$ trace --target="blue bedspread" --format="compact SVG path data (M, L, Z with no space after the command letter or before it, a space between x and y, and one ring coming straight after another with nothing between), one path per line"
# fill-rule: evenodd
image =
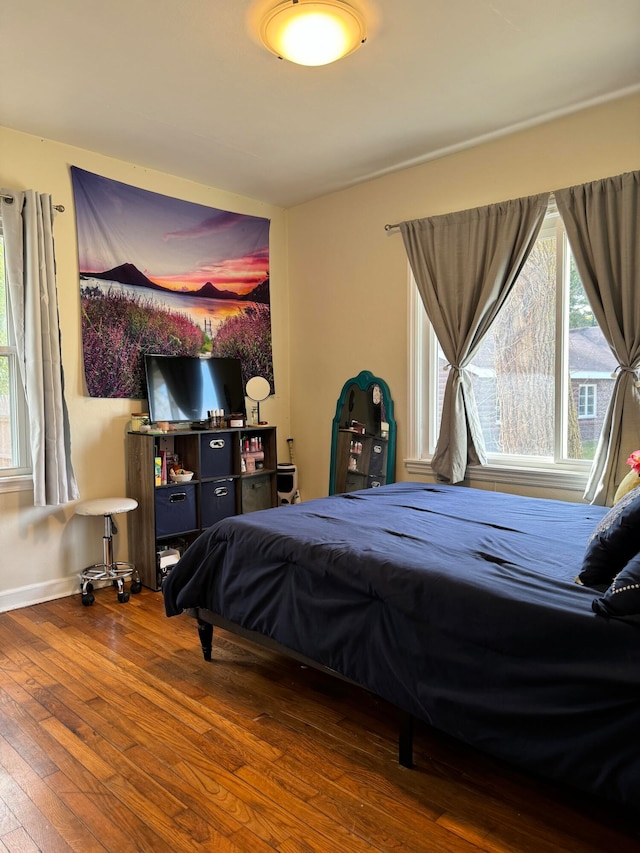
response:
M165 607L169 617L189 608L205 608L271 638L339 672L419 718L491 754L542 775L627 805L640 806L640 625L596 616L590 607L596 592L575 584L587 539L606 509L451 486L399 483L381 488L344 494L228 519L209 529L189 548L164 584Z

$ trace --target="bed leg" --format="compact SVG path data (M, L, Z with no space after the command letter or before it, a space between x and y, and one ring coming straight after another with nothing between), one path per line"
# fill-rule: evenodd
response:
M213 625L198 618L197 622L200 642L205 662L206 661L211 661L212 655Z
M413 768L413 715L404 711L399 711L399 731L398 754L398 760L400 765L408 768Z

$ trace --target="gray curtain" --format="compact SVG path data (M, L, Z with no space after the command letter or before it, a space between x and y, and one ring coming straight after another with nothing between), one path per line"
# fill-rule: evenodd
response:
M587 296L602 331L619 365L612 396L606 415L584 498L595 504L611 505L618 484L629 471L626 463L629 453L640 448L640 391L638 385L640 362L640 171L622 175L556 191L555 197Z
M472 386L466 368L507 297L535 242L545 215L549 193L455 213L401 223L400 228L413 273L427 313L450 367L445 390L439 438L432 461L433 470L441 477L455 483L464 479L467 464L486 463L485 448Z
M2 189L2 195L14 200L1 200L5 251L6 282L22 380L28 407L35 506L62 504L78 498L78 492L70 458L70 430L63 388L53 236L54 211L50 197L30 190L23 192Z

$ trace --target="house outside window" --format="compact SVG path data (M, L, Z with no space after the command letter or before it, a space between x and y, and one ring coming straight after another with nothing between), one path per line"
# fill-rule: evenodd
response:
M0 486L7 478L30 474L27 412L23 389L19 374L17 350L14 344L5 279L4 252L4 240L2 232L2 220L0 216Z
M496 320L468 368L471 377L490 467L512 471L538 469L576 473L586 480L613 388L616 362L594 318L576 268L560 216L552 202L530 256ZM410 381L413 387L412 429L409 436L409 454L415 463L427 462L435 447L439 429L446 377L447 364L425 312L414 280L410 284L411 324ZM591 395L584 398L584 411L591 411L590 420L582 417L582 394ZM594 392L579 390L590 385Z

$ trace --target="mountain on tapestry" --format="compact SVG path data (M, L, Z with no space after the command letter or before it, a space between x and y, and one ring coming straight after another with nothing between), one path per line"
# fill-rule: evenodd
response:
M77 221L84 365L87 390L91 397L145 398L144 353L194 356L204 354L241 359L244 380L257 375L267 378L274 392L269 281L269 220L205 207L143 190L71 167Z

